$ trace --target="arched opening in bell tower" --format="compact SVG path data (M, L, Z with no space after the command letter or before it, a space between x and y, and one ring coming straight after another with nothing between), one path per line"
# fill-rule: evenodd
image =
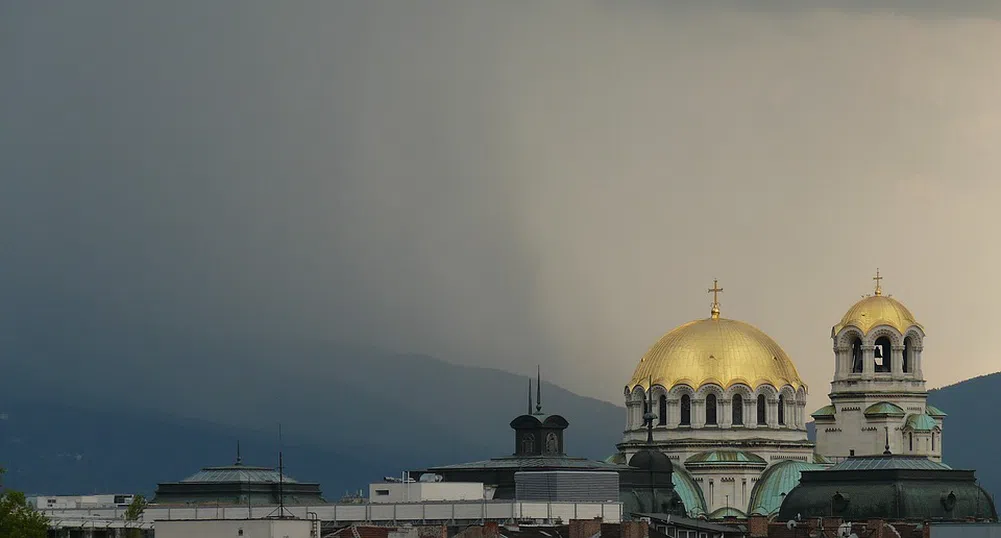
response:
M911 366L913 362L913 339L909 336L904 339L904 347L902 359L902 373L908 373L911 371Z
M851 348L852 358L852 373L862 373L863 371L862 342L860 338L856 337L852 342Z
M779 395L778 402L778 424L783 425L785 424L785 413L784 409L785 405L785 399L783 395Z
M667 398L664 394L659 397L658 416L658 424L662 426L667 424Z
M889 338L885 336L881 336L875 340L874 350L875 372L879 372L883 373L891 371L891 342Z

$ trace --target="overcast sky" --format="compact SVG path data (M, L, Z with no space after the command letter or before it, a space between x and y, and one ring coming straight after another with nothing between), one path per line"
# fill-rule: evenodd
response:
M621 403L622 387L649 346L673 326L709 315L708 286L720 278L724 316L754 323L784 346L811 389L811 407L824 405L834 364L829 330L882 270L885 291L903 301L926 327L925 372L932 387L1001 369L992 335L1001 323L1001 245L1001 29L996 2L949 2L949 9L827 9L824 2L759 2L753 11L722 0L694 8L653 0L232 2L152 2L3 2L0 11L0 318L6 333L80 325L108 331L127 321L236 335L279 333L363 343L528 374L541 362L546 378L577 392Z

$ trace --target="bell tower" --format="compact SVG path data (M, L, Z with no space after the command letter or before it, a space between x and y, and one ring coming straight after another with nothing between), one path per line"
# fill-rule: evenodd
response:
M922 371L923 328L907 308L892 296L884 294L882 286L883 277L877 268L874 290L855 303L832 329L834 372L830 396L831 404L813 413L817 434L817 453L836 460L843 457L882 454L886 449L895 454L923 455L936 460L941 460L942 430L944 413L927 405L927 393Z

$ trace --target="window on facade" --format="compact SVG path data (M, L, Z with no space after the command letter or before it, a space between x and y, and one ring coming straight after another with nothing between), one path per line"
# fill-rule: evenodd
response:
M852 373L861 373L863 370L862 347L862 343L860 338L857 337L853 340L851 349L852 357Z
M705 419L707 425L717 425L717 399L715 394L710 393L706 398L706 414Z
M902 371L906 373L910 372L911 364L913 361L912 355L913 351L912 342L911 336L904 339L904 349L902 359Z
M891 343L889 338L885 336L877 338L875 343L874 350L875 372L891 372Z
M781 426L785 424L784 416L784 412L785 402L784 396L780 395L778 399L778 422Z
M691 399L689 395L686 394L682 396L680 406L681 410L680 425L691 425Z
M757 396L757 425L766 425L766 413L765 396L762 394Z
M742 396L739 394L735 394L732 399L732 425L743 425L743 405Z
M935 435L934 431L931 435L931 451L934 452L935 450Z
M535 439L533 434L529 433L524 436L522 440L522 452L525 454L530 454L534 453L534 441Z
M661 395L659 398L658 421L658 425L666 425L667 421L667 399L665 395Z
M912 451L913 451L913 433L909 433L908 435L909 439L909 450Z

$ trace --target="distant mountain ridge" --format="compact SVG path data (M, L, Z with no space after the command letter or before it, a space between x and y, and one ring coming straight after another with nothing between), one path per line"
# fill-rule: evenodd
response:
M170 338L153 339L140 354L130 342L75 341L70 349L51 343L18 352L25 359L13 362L3 380L0 404L0 464L10 468L6 485L29 491L49 494L112 491L152 493L157 482L181 480L204 466L232 464L239 439L246 464L275 465L278 423L282 423L288 474L301 481L319 481L327 496L334 499L382 477L418 467L460 462L508 454L514 449L509 421L527 409L528 377L490 369L454 365L427 356L391 354L372 349L328 344L281 341L231 342L185 338L180 345L155 345ZM600 459L613 454L624 423L622 407L575 394L543 380L543 410L568 417L567 444L570 454ZM51 369L55 354L72 357L67 366Z
M10 357L0 384L0 465L10 468L5 485L35 493L152 492L158 482L180 480L205 466L231 464L240 440L245 464L276 465L278 422L283 424L286 471L297 480L319 482L329 501L381 477L424 466L463 462L508 454L514 450L510 420L527 409L528 377L491 369L459 366L421 355L392 354L370 348L288 340L245 341L156 334L101 341L82 333L73 339L47 338L32 345L5 346L0 357ZM929 392L929 402L948 413L944 438L945 462L957 468L973 468L988 491L1001 492L1001 458L997 453L1001 435L992 425L1001 379L1000 372ZM543 410L568 418L567 445L569 454L599 459L614 453L624 425L624 407L579 395L543 381Z

